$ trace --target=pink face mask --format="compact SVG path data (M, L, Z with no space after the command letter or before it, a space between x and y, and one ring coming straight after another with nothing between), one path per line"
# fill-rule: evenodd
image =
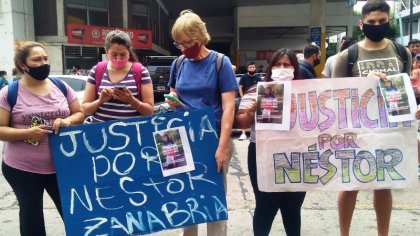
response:
M112 64L116 69L120 69L124 67L128 62L128 56L127 58L120 60L110 58L110 60Z

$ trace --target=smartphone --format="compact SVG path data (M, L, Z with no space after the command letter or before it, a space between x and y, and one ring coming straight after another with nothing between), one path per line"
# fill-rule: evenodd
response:
M177 103L181 105L181 106L185 106L186 105L179 100L179 99L174 96L170 94L164 94L164 97L167 99Z
M37 116L32 116L30 127L33 127L41 125L46 125L47 123L44 119Z
M119 85L115 85L114 88L115 89L121 90L125 90L126 89L126 85L122 85L118 84Z
M32 118L29 127L33 127L41 125L46 125L47 123L44 119L37 116L32 116ZM39 143L39 141L31 139L25 139L24 142L25 142L32 145L37 146Z

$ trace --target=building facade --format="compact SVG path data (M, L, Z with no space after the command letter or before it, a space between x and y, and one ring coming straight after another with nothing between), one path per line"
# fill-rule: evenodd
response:
M278 0L261 0L257 1L247 0L219 0L207 1L185 0L0 0L0 35L0 42L6 54L0 54L0 68L10 73L13 67L13 46L15 40L34 40L47 43L51 62L52 74L68 74L74 65L80 65L85 72L104 57L103 39L108 31L117 28L127 31L139 45L134 48L141 60L148 55L175 55L180 53L172 44L170 28L182 9L191 9L203 18L212 38L208 47L226 54L238 68L243 67L250 61L256 61L258 65L265 65L273 52L281 48L288 48L300 51L311 42L310 29L318 27L322 39L345 32L351 35L352 27L356 25L352 8L348 0L304 0L300 1Z
M33 40L46 43L49 52L52 74L69 74L74 65L79 65L85 73L104 57L104 38L107 32L116 28L126 31L132 37L134 50L141 59L146 55L169 55L170 40L169 35L169 21L168 12L160 2L155 0L2 0L0 11L0 33L7 35L0 41L10 56L0 56L0 65L9 72L13 67L13 47L15 40Z
M413 3L412 28L412 39L420 39L420 24L419 26L420 18L420 0L399 0L398 3L395 16L397 18L399 26L400 37L396 38L397 42L403 45L407 45L410 39L410 1L414 2Z

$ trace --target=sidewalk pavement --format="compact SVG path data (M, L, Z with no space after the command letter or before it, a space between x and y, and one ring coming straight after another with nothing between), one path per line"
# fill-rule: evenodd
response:
M228 230L228 235L234 236L238 235L247 236L252 236L252 217L255 204L247 168L247 152L248 140L240 141L236 138L234 140L236 151L231 163L228 176L228 192L227 197L229 213ZM337 204L337 192L308 192L302 208L302 236L319 235L331 236L339 235ZM393 191L394 202L389 235L420 235L420 182L416 187L411 189ZM14 194L0 172L0 235L19 235L18 206ZM376 235L376 218L372 203L372 192L360 192L353 218L351 231L351 235L364 236ZM44 209L47 231L47 235L56 236L65 235L63 224L51 200L46 195ZM285 235L282 224L281 216L278 214L274 222L270 235ZM177 229L151 234L157 236L180 235L181 230ZM199 235L206 235L205 226L201 225L199 229Z

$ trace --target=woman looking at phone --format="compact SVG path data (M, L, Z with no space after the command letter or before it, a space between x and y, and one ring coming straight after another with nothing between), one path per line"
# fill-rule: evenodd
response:
M108 33L105 39L105 49L108 61L102 75L98 75L103 79L98 82L96 73L100 73L99 67L99 63L91 69L85 90L84 98L82 106L86 115L92 115L92 122L98 122L133 117L143 115L149 115L153 113L154 106L153 89L150 76L148 70L138 62L138 60L131 48L131 41L128 34L119 30L113 30ZM134 67L141 65L141 75L140 86L136 81Z

